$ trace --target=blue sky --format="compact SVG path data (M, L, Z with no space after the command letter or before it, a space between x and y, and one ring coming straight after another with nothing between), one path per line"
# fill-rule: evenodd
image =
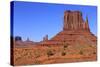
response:
M90 29L93 34L97 35L97 7L95 6L89 6L75 5L61 4L57 4L43 3L29 2L15 1L14 4L14 15L13 13L14 21L14 28L13 30L14 36L21 36L23 40L26 40L28 37L30 40L37 41L41 41L44 36L48 34L49 39L51 38L63 29L63 19L64 11L67 10L74 10L72 11L78 10L82 12L83 14L84 21L86 18L86 16L88 16L89 24Z

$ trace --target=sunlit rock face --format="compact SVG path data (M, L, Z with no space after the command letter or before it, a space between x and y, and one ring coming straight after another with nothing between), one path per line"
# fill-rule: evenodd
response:
M65 31L70 30L75 30L73 31L78 30L84 30L87 31L85 30L89 31L88 20L88 19L87 17L85 22L82 17L82 13L78 11L65 11L64 14L64 25L63 30L67 30Z
M77 43L80 43L81 45L80 41L84 41L84 40L86 41L82 43L85 44L90 44L88 43L92 44L90 43L95 44L96 44L97 40L95 39L97 39L95 35L94 37L94 34L91 33L88 22L88 18L87 16L85 21L82 16L82 12L78 11L68 11L70 10L64 12L63 30L56 34L54 37L47 41L46 41L42 43L49 44L63 44L61 43L66 42L72 45L76 43L77 40ZM78 40L78 39L82 39L79 41Z

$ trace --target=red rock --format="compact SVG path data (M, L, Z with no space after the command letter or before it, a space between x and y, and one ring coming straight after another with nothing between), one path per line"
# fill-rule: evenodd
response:
M97 40L95 39L97 39L96 36L93 35L90 31L88 23L88 19L86 16L86 21L84 21L82 17L82 13L79 11L65 11L64 14L64 21L63 30L56 35L54 37L47 41L43 42L43 44L62 44L64 42L68 42L66 43L72 44L78 39L76 38L80 38L81 35L82 37L83 35L84 39L88 39L92 42L95 42L95 44Z

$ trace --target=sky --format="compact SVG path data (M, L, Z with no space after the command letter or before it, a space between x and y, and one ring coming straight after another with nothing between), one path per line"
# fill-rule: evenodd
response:
M76 10L81 11L83 15L83 19L86 20L86 16L88 16L89 26L92 33L97 36L97 7L95 6L85 6L79 5L63 4L59 4L47 3L31 2L15 1L14 0L14 4L13 8L14 8L13 12L14 10L13 15L13 32L14 36L21 36L23 40L26 40L28 38L33 41L36 41L37 42L42 40L45 35L49 35L48 36L49 39L56 35L59 32L63 29L63 23L64 19L63 21L64 11L66 10L70 10L74 11Z

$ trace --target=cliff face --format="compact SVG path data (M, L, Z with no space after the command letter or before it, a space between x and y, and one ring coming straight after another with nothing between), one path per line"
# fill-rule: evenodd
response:
M82 17L82 13L78 11L65 11L64 14L64 25L63 30L67 30L65 31L72 30L81 30L90 31L89 28L88 21L88 17L85 22Z
M63 30L61 31L52 38L49 40L42 43L47 44L63 44L61 43L66 42L70 44L73 44L77 41L79 44L78 39L81 41L84 41L85 39L85 43L83 42L85 44L91 44L91 43L96 44L96 40L97 42L96 38L97 37L93 35L90 31L90 29L88 24L88 20L87 16L85 22L82 17L82 13L79 11L65 11L64 14L64 19ZM88 43L88 39L89 41L90 43Z

